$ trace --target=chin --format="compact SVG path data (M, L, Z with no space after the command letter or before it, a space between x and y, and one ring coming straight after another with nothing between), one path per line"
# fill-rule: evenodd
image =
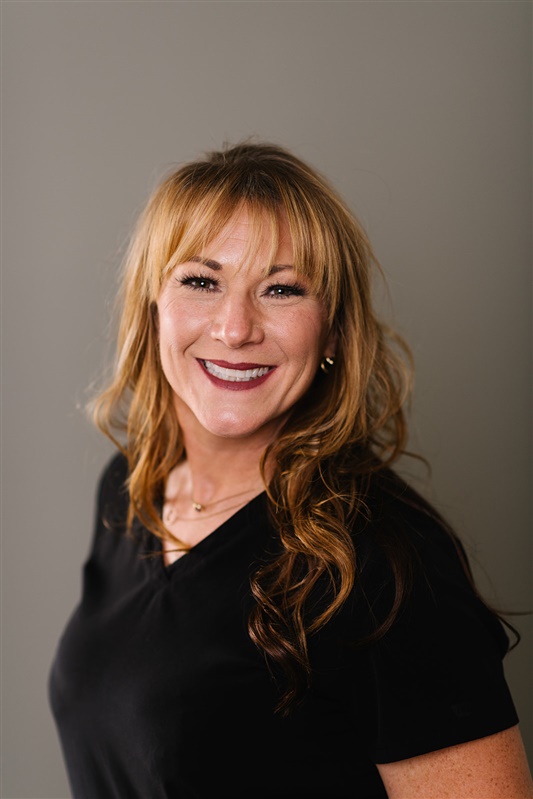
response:
M207 428L212 435L220 438L233 439L244 439L257 433L262 429L255 427L244 427L241 425L236 424L234 425L227 425L219 427L215 427Z
M274 430L277 426L275 422L251 422L247 423L241 418L236 419L232 418L230 419L226 418L215 422L207 422L203 425L208 432L217 437L229 439L244 439L261 433L267 434L270 429Z

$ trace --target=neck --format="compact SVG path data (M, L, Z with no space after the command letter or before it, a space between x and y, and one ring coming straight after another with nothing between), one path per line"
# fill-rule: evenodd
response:
M260 440L218 439L214 442L206 437L199 436L189 437L184 430L184 439L186 458L169 475L166 493L167 497L187 497L189 501L200 503L208 509L210 504L241 492L249 492L249 498L261 492L264 488L260 467L261 458L268 443ZM247 495L243 493L242 502L248 502Z
M225 496L256 487L258 493L264 488L260 468L261 459L267 447L277 433L282 422L257 430L253 434L240 437L225 437L212 434L198 423L187 407L180 403L177 407L177 411L185 448L185 460L180 463L169 477L167 488L184 496L189 496L199 503L207 504Z

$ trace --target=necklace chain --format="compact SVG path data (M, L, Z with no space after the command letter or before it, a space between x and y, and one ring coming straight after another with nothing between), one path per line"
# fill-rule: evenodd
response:
M197 502L192 496L191 502L194 509L198 512L202 512L208 507L219 504L222 502L242 496L257 489L254 487L222 498L206 504Z
M173 509L167 506L164 512L164 519L167 523L172 524L177 521L197 522L208 519L237 508L243 504L243 500L234 504L212 512L207 514L203 513L204 509L213 505L219 504L222 502L249 494L257 490L257 486L220 499L205 505L199 503L192 499L191 503L193 508L202 515L195 518L191 518L177 515Z

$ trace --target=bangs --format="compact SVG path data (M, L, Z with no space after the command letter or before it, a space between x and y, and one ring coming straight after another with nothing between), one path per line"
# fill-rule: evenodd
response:
M280 223L279 210L256 203L244 202L238 198L220 196L206 199L202 203L189 209L188 218L184 220L183 230L176 247L162 271L161 281L165 280L175 266L195 258L208 258L210 254L209 250L214 240L225 234L230 237L234 223L241 212L246 211L249 225L249 235L241 261L236 268L240 268L246 263L257 261L260 256L265 277L274 263L280 240ZM269 246L265 252L265 241Z
M288 222L293 245L294 266L297 274L302 275L307 279L313 292L322 299L326 308L329 322L332 323L338 307L340 291L341 258L335 229L332 229L332 217L326 213L320 205L314 204L302 193L296 196L285 192L281 202Z
M243 261L254 262L259 256L259 250L268 242L266 261L262 265L266 276L275 259L279 247L282 218L286 220L291 237L293 250L293 266L297 276L305 278L311 289L325 304L329 321L333 320L338 302L339 289L340 255L330 211L317 202L316 192L312 200L301 187L267 175L256 176L253 185L249 175L241 175L239 180L227 175L201 175L197 164L195 174L187 175L187 169L174 174L157 191L147 209L147 235L143 236L148 250L144 263L151 301L156 301L163 283L176 265L197 257L207 257L210 244L229 226L238 214L244 210L248 213L250 232Z

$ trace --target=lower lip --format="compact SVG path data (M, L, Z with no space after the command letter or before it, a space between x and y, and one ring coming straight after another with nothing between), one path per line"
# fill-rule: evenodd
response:
M267 373L257 378L246 381L226 381L215 376L208 372L201 360L197 360L204 373L215 386L232 391L241 391L254 389L264 383L275 370L275 368L270 369Z

